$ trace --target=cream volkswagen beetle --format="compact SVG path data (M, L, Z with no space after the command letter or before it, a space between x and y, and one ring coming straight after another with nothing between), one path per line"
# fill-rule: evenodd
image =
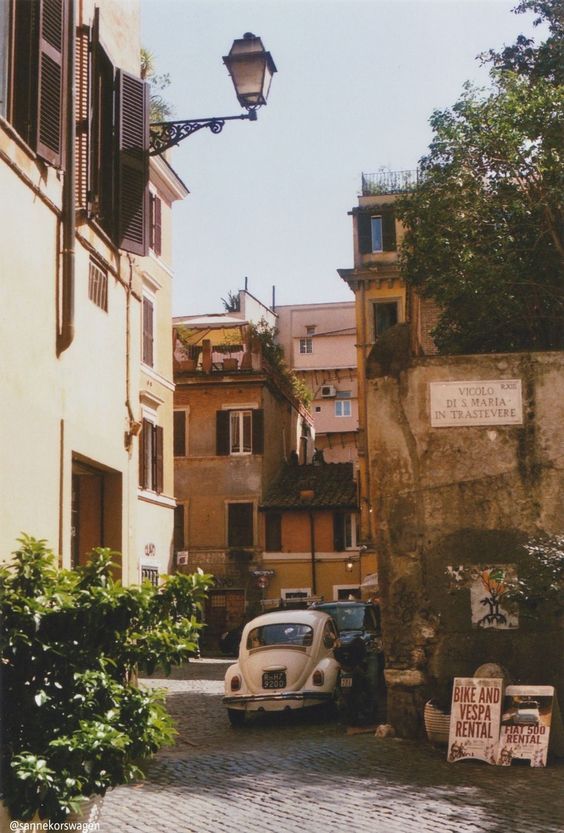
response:
M247 712L291 710L330 702L335 698L338 682L339 665L332 654L337 635L333 621L327 613L310 609L306 610L286 610L263 614L248 623L242 633L238 661L228 669L225 679L225 695L223 701L226 706L230 723L234 726L242 726Z

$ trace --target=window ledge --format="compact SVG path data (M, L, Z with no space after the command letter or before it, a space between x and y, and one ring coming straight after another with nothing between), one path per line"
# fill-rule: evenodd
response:
M138 500L169 508L175 508L177 504L176 499L168 496L162 493L158 494L152 491L144 489L138 489Z

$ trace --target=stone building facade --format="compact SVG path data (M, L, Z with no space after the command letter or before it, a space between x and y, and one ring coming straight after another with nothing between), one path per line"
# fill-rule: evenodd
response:
M480 664L493 661L505 667L515 683L556 685L562 703L564 696L562 623L547 610L539 609L535 619L488 606L499 587L500 575L522 569L529 556L524 544L540 534L559 534L564 527L564 356L561 352L417 358L386 374L374 356L368 361L366 385L367 409L372 424L367 449L372 488L371 500L377 517L376 544L379 562L390 720L402 736L420 733L424 700L446 687L453 676L471 676ZM459 590L451 575L462 567L474 575L474 587L464 582ZM479 585L486 575L497 576L498 587Z

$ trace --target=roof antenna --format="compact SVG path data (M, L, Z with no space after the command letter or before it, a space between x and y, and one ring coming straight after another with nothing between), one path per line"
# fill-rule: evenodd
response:
M272 310L275 311L276 302L275 293L275 287L273 284L272 289Z
M248 278L246 275L244 281L245 281L244 288L245 291L249 290L248 289Z

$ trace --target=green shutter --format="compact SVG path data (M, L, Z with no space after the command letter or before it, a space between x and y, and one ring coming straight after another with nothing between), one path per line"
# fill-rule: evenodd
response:
M360 254L368 254L372 252L371 214L364 212L359 212L356 216L357 220L358 242Z
M383 251L396 251L396 245L395 213L392 207L391 208L382 212L382 224L383 246Z

